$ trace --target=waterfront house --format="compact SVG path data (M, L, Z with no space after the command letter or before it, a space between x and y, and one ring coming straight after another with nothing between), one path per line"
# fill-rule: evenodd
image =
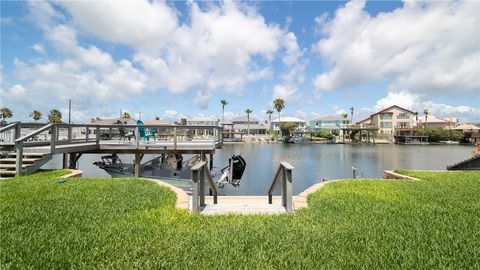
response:
M187 125L189 126L210 127L215 126L213 127L218 127L219 125L219 120L213 117L196 117L191 119L187 119ZM205 129L200 128L193 130L194 135L201 135L205 136L209 135L213 135L213 130L211 129Z
M362 127L378 127L380 134L394 135L397 128L398 129L407 129L413 127L414 119L414 112L396 105L394 105L387 108L383 109L356 123Z
M451 128L458 126L458 118L452 118L454 117L446 118L442 118L432 115L428 115L426 125L426 127L431 128L442 128L446 129ZM425 127L425 120L424 118L420 118L418 122L417 126L423 128Z
M280 125L286 123L295 123L297 126L297 130L304 130L307 126L305 121L299 118L295 117L291 117L285 116L286 117L281 117L280 122L279 124L278 118L272 120L272 129L275 131L279 131L280 129Z
M331 115L329 116L325 116L314 119L309 121L308 125L311 130L325 130L333 134L339 135L341 132L340 133L341 128L346 127L349 123L350 125L350 121L348 118L344 118L340 116L335 116Z
M249 119L248 120L246 116L239 116L241 117L236 117L231 119L229 122L233 125L232 129L236 132L243 132L243 134L247 134L248 130L249 130L251 135L263 135L267 133L268 127L260 122L259 120L253 117L249 117Z

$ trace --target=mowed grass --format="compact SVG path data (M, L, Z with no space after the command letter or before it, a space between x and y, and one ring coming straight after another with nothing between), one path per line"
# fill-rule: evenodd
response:
M401 172L423 179L415 181L351 180L331 183L309 197L309 207L294 214L271 216L221 216L207 217L175 209L175 195L170 190L140 179L69 179L61 184L55 182L66 171L55 171L0 181L0 269L63 269L67 268L86 269L119 269L128 268L151 269L321 269L430 269L434 268L463 269L480 269L480 172L435 173L429 172Z

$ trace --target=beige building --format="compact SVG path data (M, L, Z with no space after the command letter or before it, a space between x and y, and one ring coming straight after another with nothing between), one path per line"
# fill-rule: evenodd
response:
M395 105L389 107L375 113L371 115L367 118L356 123L363 127L379 127L379 133L382 134L394 135L396 129L403 128L410 128L414 126L414 112Z
M458 123L458 119L453 117L447 118L442 118L432 115L428 115L427 119L427 123L426 127L431 128L447 128L445 129L457 127ZM424 119L419 119L418 124L419 127L425 127L425 119L423 118Z

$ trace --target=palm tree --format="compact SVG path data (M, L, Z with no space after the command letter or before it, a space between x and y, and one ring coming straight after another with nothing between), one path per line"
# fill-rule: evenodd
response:
M269 120L269 131L271 134L271 117L273 113L273 110L269 109L265 112L268 114Z
M228 101L224 99L221 100L222 108L222 125L224 122L224 109L227 104L228 106Z
M415 120L417 127L418 125L418 112L414 112Z
M120 117L123 118L131 118L130 114L127 112L123 112L122 116Z
M61 112L57 109L52 109L49 114L48 117L48 122L51 123L62 123L62 116Z
M35 122L35 123L42 118L42 113L39 111L35 110L29 114L30 118L31 116Z
M249 126L250 122L249 120L249 116L253 111L250 109L246 109L245 112L247 115L247 134L250 135L250 130Z
M285 101L283 99L279 98L278 98L274 100L274 108L277 110L278 114L278 119L279 131L280 129L280 113L285 107Z
M427 108L424 109L425 123L424 128L427 128L427 123L429 112Z
M2 122L5 122L6 117L7 118L11 118L13 115L12 111L8 108L6 107L4 107L0 109L0 115L2 118Z
M354 107L350 107L351 118L351 122L353 125L353 117L354 111Z

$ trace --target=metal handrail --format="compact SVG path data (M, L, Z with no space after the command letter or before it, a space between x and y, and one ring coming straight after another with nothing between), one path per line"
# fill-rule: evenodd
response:
M206 161L200 161L191 167L192 175L192 211L198 212L201 206L205 206L205 175L207 178L208 182L213 194L214 204L217 204L218 191L217 190L211 175L210 169L209 171Z
M285 208L287 212L293 212L292 187L292 181L293 183L292 174L292 170L295 168L287 162L283 161L280 165L270 187L268 192L268 196L269 204L272 204L273 198L273 192L280 181L282 182L281 188L282 192L282 204Z

